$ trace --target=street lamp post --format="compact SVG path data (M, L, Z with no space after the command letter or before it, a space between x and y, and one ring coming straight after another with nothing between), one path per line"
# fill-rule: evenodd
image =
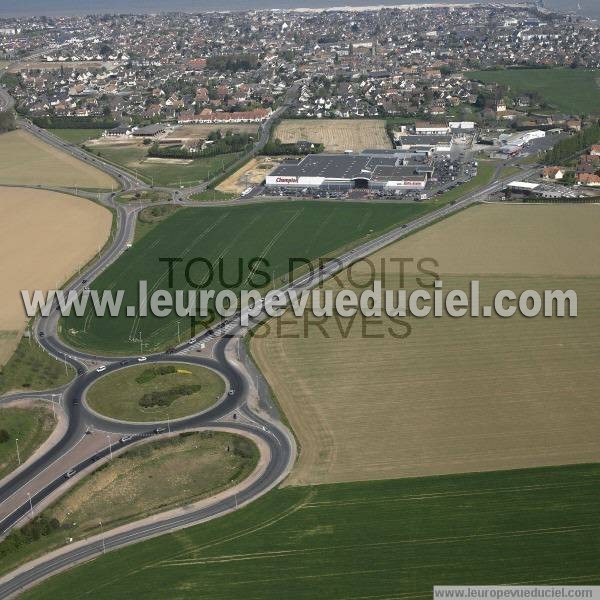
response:
M21 464L21 462L19 448L18 441L20 440L17 438L15 438L16 448L17 458L19 467Z
M29 492L27 492L27 494L30 506L30 511L31 517L33 520L34 515L33 510L32 500L31 496Z
M103 554L107 553L106 552L105 542L105 538L104 534L103 525L101 520L99 520L100 528L101 528L102 548Z

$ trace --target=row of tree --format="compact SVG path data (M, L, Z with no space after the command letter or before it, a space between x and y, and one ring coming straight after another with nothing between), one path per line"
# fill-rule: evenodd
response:
M37 126L46 129L112 129L116 127L118 123L110 119L94 117L82 117L70 116L64 117L52 116L34 117L31 121Z
M283 143L279 138L271 140L265 145L261 153L268 156L287 155L291 155L295 156L300 155L313 154L322 153L325 145L316 143L309 146L304 144L292 143Z
M558 165L564 163L583 151L590 146L600 142L600 120L598 122L585 128L580 132L561 141L544 154L543 162L548 165Z

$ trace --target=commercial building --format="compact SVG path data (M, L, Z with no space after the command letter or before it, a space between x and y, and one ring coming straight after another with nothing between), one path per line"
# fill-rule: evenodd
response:
M545 131L539 130L530 130L511 134L501 134L498 139L500 146L498 152L502 155L513 155L518 153L528 144L535 139L545 138L546 134Z
M397 147L403 150L430 155L436 153L447 153L451 152L452 148L453 139L451 135L404 135L396 138L396 143Z
M158 123L141 127L137 127L133 129L133 136L138 137L153 137L159 134L163 133L168 129L168 124Z
M537 183L518 181L513 181L506 186L506 189L516 194L546 199L567 198L576 198L581 196L577 192L564 186L543 184Z
M446 123L442 124L425 122L421 121L417 121L415 124L414 131L416 135L446 135L450 134L450 126Z
M359 154L321 154L309 155L298 161L286 161L266 177L266 186L272 188L326 189L331 190L372 189L385 191L406 190L424 190L433 173L433 167L427 160L413 153L393 151L371 151L367 150Z

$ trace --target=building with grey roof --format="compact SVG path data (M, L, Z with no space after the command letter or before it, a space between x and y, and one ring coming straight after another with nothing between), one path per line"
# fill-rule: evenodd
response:
M364 151L360 154L315 154L309 155L300 160L285 161L266 177L266 186L271 187L291 187L315 189L377 189L381 190L424 189L433 172L433 167L422 158L409 153L393 151L381 152Z

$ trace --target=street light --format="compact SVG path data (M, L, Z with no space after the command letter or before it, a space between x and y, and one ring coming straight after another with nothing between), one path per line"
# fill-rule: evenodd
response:
M19 467L21 464L21 462L19 448L18 441L20 440L17 438L15 438L16 448L17 458Z
M29 498L30 510L31 518L33 519L34 516L33 509L32 501L31 496L29 492L27 492L28 500Z
M105 538L104 534L103 525L101 520L99 520L99 522L101 530L102 546L103 554L107 553L106 552L105 542Z

